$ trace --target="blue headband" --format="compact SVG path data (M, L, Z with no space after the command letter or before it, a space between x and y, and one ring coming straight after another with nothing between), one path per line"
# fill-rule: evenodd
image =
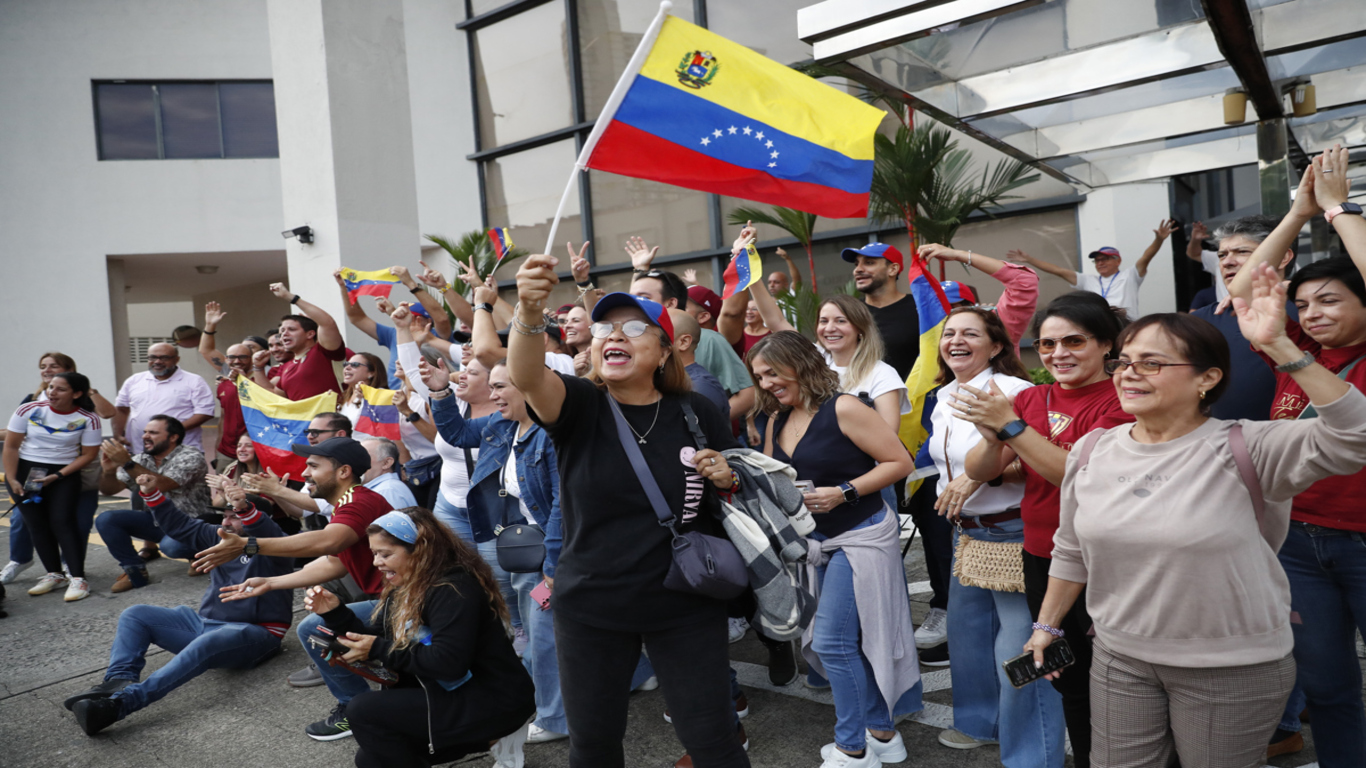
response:
M379 526L399 540L409 544L415 544L418 536L418 531L411 517L406 513L399 511L392 511L374 520L374 524Z

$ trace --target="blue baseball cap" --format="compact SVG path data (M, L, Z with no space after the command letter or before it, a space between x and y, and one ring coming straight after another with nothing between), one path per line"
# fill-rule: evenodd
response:
M841 256L847 262L856 263L859 256L864 256L872 258L883 258L904 268L903 254L893 246L879 242L856 249L850 248L843 250Z
M408 544L415 544L418 537L418 531L411 517L403 511L392 511L374 520L373 524L382 528L397 539Z
M1088 256L1089 259L1094 260L1101 255L1117 258L1121 258L1120 252L1116 248L1107 246L1098 249L1092 252Z
M601 320L603 316L612 309L624 306L635 307L644 312L649 320L663 330L671 344L674 340L674 329L668 311L661 305L651 300L638 297L628 293L620 292L613 292L599 299L592 312L591 319L595 322Z
M966 301L976 305L977 298L970 286L953 281L944 281L941 285L951 306L961 302Z

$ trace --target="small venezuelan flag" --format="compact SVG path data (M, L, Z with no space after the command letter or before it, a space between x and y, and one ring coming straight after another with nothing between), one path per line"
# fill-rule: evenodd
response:
M247 432L253 442L257 457L262 467L270 469L280 476L290 472L292 479L300 479L307 460L293 453L291 445L308 443L306 431L311 420L317 414L336 410L337 397L335 392L329 392L301 401L292 401L268 391L246 378L240 378L236 386Z
M376 437L382 437L396 441L400 439L399 422L400 414L394 402L397 391L388 389L379 389L361 384L362 401L360 414L355 422L355 431Z
M496 255L500 262L511 249L515 247L507 228L494 228L487 231L488 237Z
M369 271L360 271L343 267L341 275L352 305L358 301L359 296L366 295L388 297L395 285L399 283L399 278L391 273L388 269Z
M735 255L723 273L723 279L724 285L722 299L728 299L736 293L747 289L761 278L763 270L762 262L754 245L750 242L743 253Z
M900 437L912 455L916 455L927 436L922 420L926 397L936 386L935 380L938 375L939 344L945 322L951 308L944 290L918 254L914 254L906 270L911 294L919 316L920 346L919 355L906 381L913 412L902 417Z
M584 149L592 154L579 162L587 167L791 208L833 218L866 216L874 162L874 133L883 118L883 111L675 16L666 16L644 60L639 50L612 95ZM650 44L648 34L640 48Z

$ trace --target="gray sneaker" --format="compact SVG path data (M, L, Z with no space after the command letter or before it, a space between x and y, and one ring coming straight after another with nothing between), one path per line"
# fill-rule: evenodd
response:
M309 666L288 676L287 681L291 687L299 688L316 687L324 684L324 681L315 663L310 663Z

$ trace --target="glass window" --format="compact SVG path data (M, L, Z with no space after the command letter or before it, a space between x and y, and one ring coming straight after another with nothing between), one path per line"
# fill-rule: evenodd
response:
M189 84L164 84L159 86L164 157L170 159L217 158L223 156L219 128L217 88L213 83Z
M581 0L577 3L583 77L583 93L587 119L595 119L603 107L658 9L658 3L653 0ZM689 22L694 21L691 2L676 2L670 13ZM795 9L792 21L795 40Z
M470 0L471 17L484 14L501 7L509 2L509 0Z
M277 127L272 82L254 82L250 83L224 83L219 85L224 158L274 158L279 156Z
M711 244L708 194L656 182L590 170L593 210L593 223L596 263L600 265L629 262L623 248L628 237L639 236L652 246L659 245L661 254L676 254L709 249Z
M131 159L158 159L159 153L153 87L147 84L97 84L96 98L99 157L106 160Z
M566 127L574 123L563 3L551 2L524 12L506 20L481 29L473 34L481 149L503 145Z
M514 244L535 253L545 247L550 225L577 155L575 142L571 139L501 157L484 163L488 222L490 227L508 227ZM566 241L582 242L581 209L577 181L557 231L555 247L560 249Z
M811 0L747 0L741 3L730 0L709 0L707 4L708 27L717 33L780 63L788 65L812 59L812 47L798 38L797 13L800 8L812 5Z
M722 196L721 201L724 243L729 244L738 232L738 226L729 224L731 212L737 208L752 208L772 212L774 206L742 199ZM815 223L814 233L818 235L851 228L867 226L867 218L833 219L818 217ZM760 236L771 240L790 236L780 229L770 235L764 231L774 229L764 225L757 225L760 229Z

